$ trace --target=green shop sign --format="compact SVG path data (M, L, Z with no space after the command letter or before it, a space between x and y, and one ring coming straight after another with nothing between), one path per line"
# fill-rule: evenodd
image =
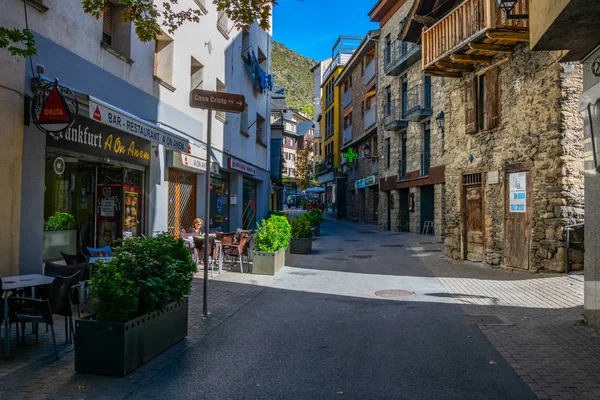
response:
M376 184L376 180L374 175L364 178L355 181L355 189L361 189L366 187L375 185Z

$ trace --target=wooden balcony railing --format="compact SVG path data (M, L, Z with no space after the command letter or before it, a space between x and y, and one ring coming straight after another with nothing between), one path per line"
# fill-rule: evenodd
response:
M529 28L529 19L506 19L505 13L497 7L496 0L466 0L447 14L435 24L422 32L422 64L424 71L454 53L458 52L469 43L479 40L489 40L492 45L495 39L486 35L489 31L496 30L505 33L503 38L499 32L497 38L501 41L498 45L512 45L511 38L521 42L523 36L513 35L509 32L527 32ZM519 0L511 14L529 14L529 0Z

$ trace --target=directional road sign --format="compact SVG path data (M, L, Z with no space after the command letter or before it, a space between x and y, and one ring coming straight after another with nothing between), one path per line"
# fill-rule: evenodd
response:
M240 113L244 111L245 107L245 98L243 95L220 92L195 89L190 92L190 107L194 108L207 109L236 113Z

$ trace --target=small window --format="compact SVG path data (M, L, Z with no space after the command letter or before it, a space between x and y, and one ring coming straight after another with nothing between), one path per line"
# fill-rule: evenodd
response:
M199 89L203 88L204 78L204 66L197 60L193 57L191 57L190 72L190 90Z
M466 134L475 133L479 131L492 129L498 126L500 118L499 79L499 68L495 67L490 69L484 74L475 77L471 80L466 82L465 89L465 112Z
M390 168L391 164L391 145L390 138L387 138L385 139L386 143L386 164L387 168Z
M261 115L257 113L256 116L256 140L257 142L262 144L266 144L266 139L265 137L266 133L265 128L265 119Z
M217 28L226 39L229 39L229 19L225 11L218 11L217 18Z
M248 135L248 124L249 126L248 117L248 104L245 104L245 108L243 112L241 113L240 124L240 130L243 134Z
M154 63L154 75L163 81L171 84L173 76L173 61L174 41L162 31L155 42Z
M222 111L218 111L215 113L217 119L224 123L227 123L227 113ZM226 85L218 79L216 79L216 91L219 92L226 92Z
M102 42L110 46L112 45L113 25L113 9L114 7L112 3L108 2L105 5L105 9L103 13L103 31Z
M122 14L124 6L113 4L107 1L107 7L103 13L103 26L102 43L108 46L125 58L129 58L131 51L132 27L131 23L125 23L124 24Z

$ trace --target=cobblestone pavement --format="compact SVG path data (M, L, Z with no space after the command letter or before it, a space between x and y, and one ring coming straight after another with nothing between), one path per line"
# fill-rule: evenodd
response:
M14 328L11 358L8 360L0 359L0 399L84 399L88 398L111 399L120 399L124 398L146 383L188 349L212 331L246 304L272 282L272 277L247 274L227 271L220 275L216 273L209 281L209 306L210 318L205 321L202 317L203 279L194 279L192 292L189 303L188 337L125 378L119 378L75 373L74 368L74 352L73 345L66 345L62 318L56 317L56 331L60 357L58 361L54 361L51 335L40 328L40 345L33 345L34 337L30 330L26 331L26 346L15 345L16 338Z
M583 298L584 284L583 275L545 274L533 274L495 269L475 263L450 260L443 257L443 244L434 238L411 234L380 233L380 235L397 237L399 241L409 244L412 249L430 269L447 290L447 294L470 315L497 316L501 320L478 324L481 330L496 348L540 399L600 399L600 332L583 323ZM338 222L358 230L375 229L367 225Z

